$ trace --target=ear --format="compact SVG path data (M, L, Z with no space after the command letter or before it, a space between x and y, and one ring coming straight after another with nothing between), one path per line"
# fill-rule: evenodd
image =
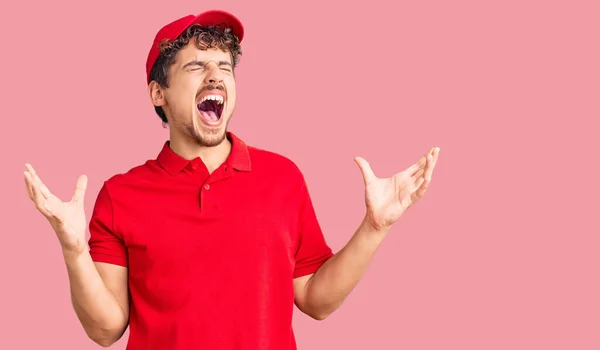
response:
M158 106L156 107L162 106L165 104L165 100L163 90L161 86L155 81L154 80L149 83L148 88L149 95L152 102L154 106Z

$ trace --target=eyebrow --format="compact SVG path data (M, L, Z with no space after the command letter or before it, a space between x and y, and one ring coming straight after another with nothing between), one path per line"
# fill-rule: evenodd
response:
M195 60L197 61L192 61L187 63L183 66L183 70L184 69L190 66L198 66L202 67L206 64L205 63L204 61L199 61ZM219 61L218 65L221 66L230 66L231 68L232 64L230 62L226 61Z

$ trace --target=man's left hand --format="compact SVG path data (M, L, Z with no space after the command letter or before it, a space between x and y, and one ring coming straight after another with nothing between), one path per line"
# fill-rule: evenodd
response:
M377 230L388 229L394 223L413 205L426 194L431 181L433 172L439 156L439 147L433 147L422 157L417 162L406 169L388 178L380 178L376 177L367 161L360 157L356 157L355 161L361 170L365 184L365 197L367 210L366 221Z

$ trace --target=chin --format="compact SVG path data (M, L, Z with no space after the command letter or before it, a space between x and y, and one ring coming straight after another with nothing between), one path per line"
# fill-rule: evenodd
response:
M226 136L226 135L225 131L223 131L218 134L204 134L202 135L196 134L194 138L197 143L198 144L205 147L215 147L219 145L225 140Z
M218 126L209 126L205 125L198 119L198 124L190 130L193 137L196 143L202 146L207 147L214 147L219 145L225 140L226 136L227 125L224 121Z

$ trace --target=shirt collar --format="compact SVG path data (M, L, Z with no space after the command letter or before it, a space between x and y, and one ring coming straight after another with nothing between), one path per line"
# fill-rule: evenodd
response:
M232 144L231 152L225 162L230 167L239 171L250 171L251 169L250 157L248 147L241 139L231 132L227 132L227 137ZM166 141L156 159L162 168L163 167L170 175L176 175L193 160L186 160L174 152L170 147L170 141ZM198 157L196 161L201 161Z

